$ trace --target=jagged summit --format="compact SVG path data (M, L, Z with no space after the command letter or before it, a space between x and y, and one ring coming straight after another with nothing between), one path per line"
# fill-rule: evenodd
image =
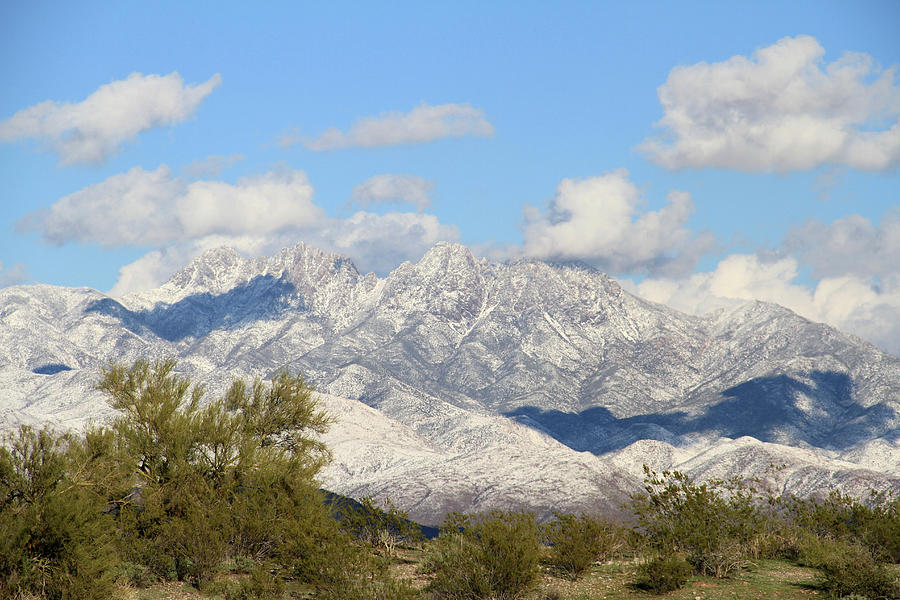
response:
M171 276L164 286L172 288L186 290L190 289L205 290L215 293L229 290L235 284L238 273L247 269L249 261L241 256L234 248L224 246L207 250L193 260L186 266Z
M175 356L183 370L218 393L235 377L267 376L286 367L309 378L341 419L329 439L337 455L324 483L342 494L388 494L419 518L434 523L444 511L529 506L541 510L578 508L577 502L615 504L640 483L632 463L645 460L657 468L683 467L691 472L739 475L753 457L789 464L778 483L786 490L806 494L818 486L838 485L847 491L900 483L900 361L855 338L771 304L747 302L698 318L634 297L605 275L585 266L527 260L498 263L475 257L466 246L439 242L416 263L404 263L385 278L360 273L348 258L300 243L270 257L245 258L233 249L217 248L202 254L155 291L117 300L91 290L37 286L0 289L0 422L5 423L50 421L71 427L102 416L104 404L93 386L107 361Z

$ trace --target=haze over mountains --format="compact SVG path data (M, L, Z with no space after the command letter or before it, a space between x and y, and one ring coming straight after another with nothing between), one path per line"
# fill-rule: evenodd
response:
M435 524L446 511L522 506L540 511L615 508L641 483L641 464L684 470L699 477L761 475L778 491L806 494L837 488L853 493L900 486L900 360L857 338L803 318L777 305L751 302L696 318L633 296L608 277L585 266L528 261L496 263L474 257L465 246L440 243L415 264L404 263L385 278L360 274L347 258L300 244L269 258L247 259L227 247L206 252L155 290L115 299L90 289L27 285L0 290L0 425L45 421L72 428L110 414L94 385L107 362L175 356L182 370L218 394L236 377L266 377L282 367L301 372L316 386L337 422L326 437L336 458L323 474L324 486L342 494L389 496L419 520Z

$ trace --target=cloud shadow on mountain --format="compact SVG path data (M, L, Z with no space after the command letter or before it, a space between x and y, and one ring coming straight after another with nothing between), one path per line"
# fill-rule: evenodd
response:
M698 412L685 410L662 413L652 413L619 419L604 407L596 406L577 413L568 413L531 406L524 406L504 414L522 423L544 431L562 443L578 451L589 451L598 455L621 449L638 440L649 439L675 443L679 436L694 434L715 434L731 438L751 436L762 441L796 445L807 443L813 446L836 450L845 450L863 440L883 435L886 425L897 417L896 410L883 404L866 408L852 399L852 382L848 374L829 371L815 371L808 374L809 382L784 375L756 378L724 390L720 395L721 399Z
M132 311L113 299L108 297L91 302L83 312L107 315L118 319L124 328L138 335L142 335L149 331L161 338L171 342L176 342L189 337L199 338L216 330L237 328L250 320L274 318L288 308L302 310L306 308L301 299L290 302L288 297L295 293L296 287L283 277L277 278L271 275L261 275L222 294L215 295L207 292L188 296L177 302L170 304L159 303L149 310Z

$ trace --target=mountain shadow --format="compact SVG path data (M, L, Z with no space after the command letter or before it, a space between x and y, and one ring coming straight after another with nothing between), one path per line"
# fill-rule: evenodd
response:
M148 331L167 341L174 342L190 337L200 338L216 330L235 328L251 320L275 318L286 309L305 310L306 306L302 298L293 297L297 288L283 277L277 278L271 275L260 275L217 296L207 292L192 295L172 304L159 303L150 310L131 311L112 298L99 299L89 304L83 312L104 314L118 319L124 328L138 335L142 335Z
M751 436L762 441L793 445L809 444L817 447L835 450L846 450L861 441L886 434L890 423L897 417L897 410L884 404L865 407L852 399L852 380L846 373L815 371L807 374L809 382L785 375L755 378L722 391L718 396L720 400L699 411L680 411L651 413L618 419L602 406L592 407L578 413L568 413L531 406L524 406L508 412L506 416L544 431L562 443L576 450L602 454L623 448L638 440L649 439L677 444L678 436L700 433L734 438Z
M59 363L48 363L32 369L32 372L36 374L47 375L53 375L61 372L73 370L67 365Z

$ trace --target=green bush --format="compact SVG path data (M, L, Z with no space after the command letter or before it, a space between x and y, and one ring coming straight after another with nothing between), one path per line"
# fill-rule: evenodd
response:
M421 600L422 594L408 582L393 577L389 570L389 562L383 558L374 556L368 549L355 545L346 533L339 532L325 549L325 559L315 579L316 590L315 597L324 600Z
M548 564L555 570L576 581L594 562L607 560L624 545L624 535L619 527L610 522L584 514L577 516L570 514L555 514L555 520L546 525L544 532L545 539L550 547L547 559Z
M842 598L854 594L870 598L893 600L900 599L900 582L884 565L876 561L868 549L858 544L840 542L831 546L823 553L818 567L822 572L820 586L834 598Z
M157 583L159 579L150 568L144 565L123 561L117 567L118 580L123 581L130 586L138 588L147 588Z
M378 505L373 497L368 496L360 499L358 504L347 501L340 503L335 514L342 529L348 532L356 539L366 544L384 551L392 557L397 546L403 544L411 545L419 543L424 539L420 527L409 519L408 513L396 507L390 499L384 500L382 506Z
M432 542L425 560L425 569L434 575L427 589L436 599L473 600L490 598L505 600L520 598L534 586L539 576L540 542L538 525L533 514L522 511L513 512L494 511L475 517L453 513L447 517L438 538Z
M23 425L0 449L0 598L31 594L52 600L98 600L111 598L117 561L111 542L112 518L105 512L106 504L102 496L84 475L88 468L87 464L78 461L77 440L70 436L55 434L48 429L38 431Z
M257 380L250 388L237 380L224 397L205 402L203 388L174 373L175 361L138 362L129 367L112 364L97 386L108 395L110 405L120 413L111 425L112 444L97 444L109 461L127 467L121 487L130 492L118 497L120 547L126 560L148 566L159 577L189 580L199 587L228 555L264 559L280 558L294 562L297 556L316 552L301 542L322 534L318 525L313 532L298 529L297 522L322 524L328 519L319 494L314 491L314 476L328 458L327 448L313 435L324 432L329 422L302 378L280 373L268 386Z
M677 471L665 472L659 475L645 467L646 478L645 493L632 496L632 508L639 526L651 547L665 554L684 552L698 574L719 577L725 577L749 564L753 540L767 529L767 516L762 510L754 490L738 482L715 481L701 484L696 483L688 476Z
M273 575L262 566L257 566L245 577L227 582L222 591L225 600L271 600L281 598L284 593L285 587L281 579Z
M865 502L836 491L823 499L800 499L793 497L785 500L786 510L789 517L798 528L824 538L853 540L866 546L878 558L887 562L900 563L900 497L895 498L888 494L873 492Z
M645 590L655 594L662 594L679 589L685 585L694 569L681 555L672 554L664 556L657 556L641 564L634 585L637 588Z

